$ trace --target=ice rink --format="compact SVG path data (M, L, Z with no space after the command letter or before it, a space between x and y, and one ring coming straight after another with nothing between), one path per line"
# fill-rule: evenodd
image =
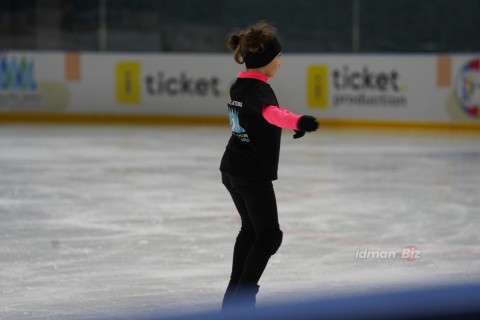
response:
M229 195L220 182L219 162L230 134L228 127L174 126L25 125L0 123L0 319L99 319L128 314L169 316L219 307L229 275L233 245L239 226L239 220ZM284 131L278 181L274 182L284 243L262 277L258 305L267 304L279 299L300 300L309 295L329 296L350 292L457 282L467 283L480 278L480 133L392 131L324 129L294 141L291 132Z

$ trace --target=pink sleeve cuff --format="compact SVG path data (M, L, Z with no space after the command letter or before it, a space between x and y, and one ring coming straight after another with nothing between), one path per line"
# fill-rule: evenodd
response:
M262 111L262 115L266 121L273 125L283 128L288 129L294 130L298 130L298 121L301 116L293 113L289 111L278 106L271 105L263 107Z

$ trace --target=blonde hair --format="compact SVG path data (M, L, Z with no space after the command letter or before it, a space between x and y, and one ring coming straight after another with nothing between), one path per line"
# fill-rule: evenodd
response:
M266 44L276 37L277 29L271 25L263 21L260 21L244 29L239 29L235 30L230 34L227 46L234 54L234 59L238 64L243 64L248 53L262 52L265 48Z

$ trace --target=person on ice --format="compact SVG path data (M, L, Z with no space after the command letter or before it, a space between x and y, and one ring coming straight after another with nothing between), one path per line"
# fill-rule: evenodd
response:
M281 245L283 234L279 226L276 200L272 182L277 179L282 128L295 130L294 138L301 138L305 133L317 130L318 122L314 117L306 115L298 115L279 106L274 92L268 83L268 79L275 76L280 67L281 55L281 45L276 35L277 29L265 22L260 22L230 35L227 47L234 53L234 60L240 64L245 64L246 70L239 73L235 82L230 89L230 99L227 105L232 133L221 161L220 170L222 174L222 182L230 194L241 218L241 227L234 246L231 276L222 303L222 311L235 307L254 308L259 288L258 284L271 256L275 254Z

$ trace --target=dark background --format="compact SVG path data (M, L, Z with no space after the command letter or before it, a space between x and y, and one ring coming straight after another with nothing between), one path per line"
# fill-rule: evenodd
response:
M285 51L311 53L390 52L480 52L480 0L275 0L47 0L1 0L0 5L0 49L76 50L83 51L196 52L224 52L227 34L235 27L243 27L262 19L272 23L279 28Z

